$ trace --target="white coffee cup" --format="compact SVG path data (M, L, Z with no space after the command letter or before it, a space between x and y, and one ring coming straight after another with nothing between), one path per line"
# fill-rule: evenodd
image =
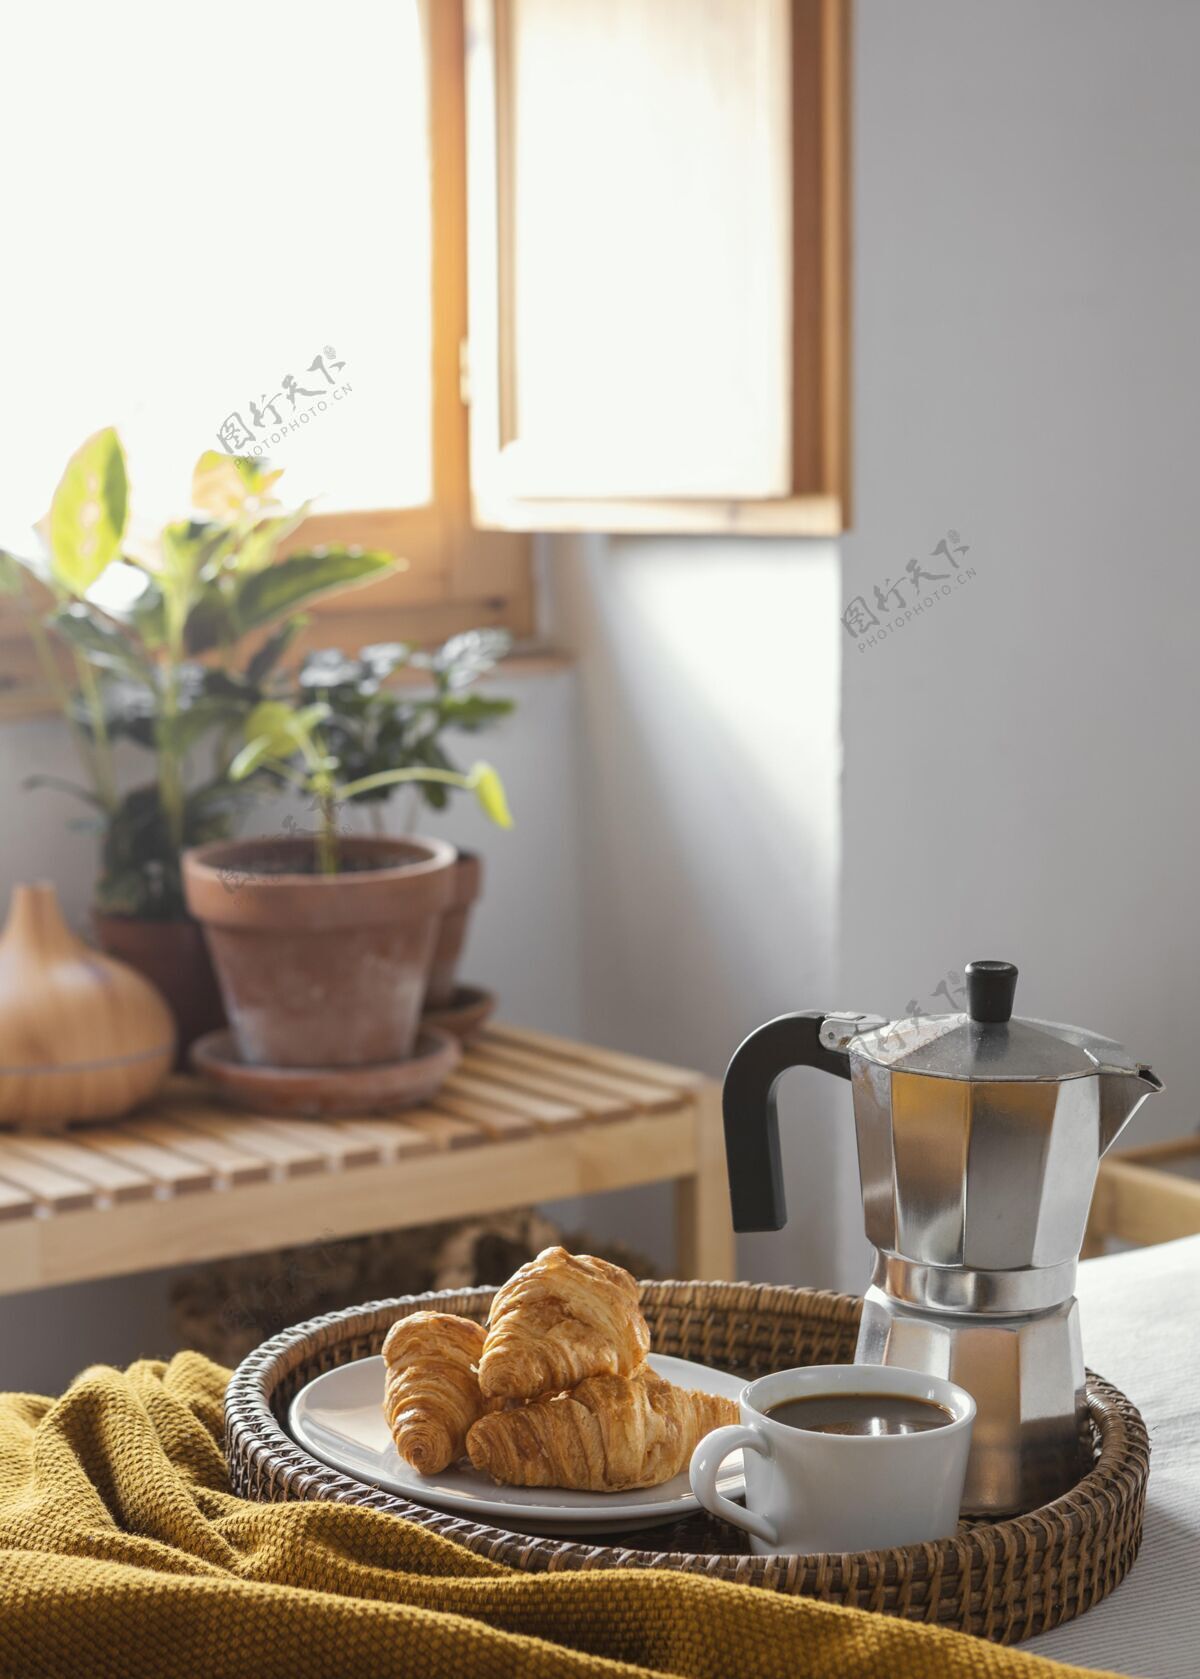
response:
M741 1423L719 1428L700 1441L690 1462L691 1490L707 1510L749 1533L754 1554L763 1555L874 1550L953 1537L956 1530L976 1407L969 1392L938 1376L886 1366L835 1365L794 1368L766 1376L746 1386L740 1396ZM951 1421L916 1433L881 1435L851 1435L810 1430L774 1419L767 1413L787 1401L837 1393L882 1395L928 1401L950 1413ZM744 1456L745 1508L718 1492L716 1483L724 1460L739 1448Z

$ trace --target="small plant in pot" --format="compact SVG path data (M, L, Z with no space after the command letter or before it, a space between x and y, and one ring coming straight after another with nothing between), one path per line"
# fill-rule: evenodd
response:
M311 654L299 671L295 705L323 702L330 710L321 732L347 773L365 790L352 795L376 814L397 789L384 772L397 767L457 772L444 740L448 732L479 734L513 712L512 700L480 693L473 687L510 651L511 639L505 631L487 627L459 634L431 653L394 642L365 648L354 658L333 647ZM456 855L452 900L443 915L431 965L425 1007L428 1020L464 1032L478 1023L494 1003L488 992L457 987L458 968L471 910L482 890L482 860L477 853L460 849ZM432 778L415 781L411 790L429 809L440 813L453 795L453 784ZM382 686L402 666L429 677L429 692Z
M231 1068L229 1046L196 1045L201 1070L220 1076L213 1057L222 1058L230 1092L253 1083L260 1098L290 1111L331 1112L363 1105L394 1105L429 1094L423 1061L434 1061L433 1081L438 1083L458 1056L441 1034L428 1034L424 1054L418 1044L421 1012L440 922L453 897L455 851L437 839L343 834L340 819L349 802L406 784L437 785L472 790L488 815L502 827L512 824L502 786L493 768L479 762L467 773L424 765L400 765L358 776L348 772L327 730L335 714L323 700L295 708L279 700L258 705L245 722L246 743L229 767L233 783L264 776L304 793L317 817L314 834L218 842L186 852L182 863L188 907L205 928L229 1017L238 1069Z
M83 802L102 855L93 916L101 943L159 985L176 1018L181 1048L221 1020L220 1002L203 938L186 911L179 865L184 848L229 834L237 806L247 791L229 777L229 765L242 744L244 720L268 694L279 661L305 621L297 610L319 596L383 575L399 563L387 555L338 546L277 556L310 509L283 510L273 492L280 475L262 463L209 452L200 458L192 479L193 516L168 524L143 546L130 539L127 467L118 435L111 427L90 437L69 461L40 532L46 553L30 560L0 553L0 585L22 601L45 678L72 730L85 776L84 784L55 783ZM151 773L126 792L119 786L114 753L122 742L151 754ZM35 776L26 785L51 784Z

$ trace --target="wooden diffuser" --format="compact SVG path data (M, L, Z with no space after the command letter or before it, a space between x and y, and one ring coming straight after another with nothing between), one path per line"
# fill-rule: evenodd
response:
M38 1130L57 1129L73 1121L111 1119L128 1111L155 1091L173 1063L174 1027L168 1008L156 990L130 968L84 945L65 925L52 884L16 886L0 943L0 1123Z

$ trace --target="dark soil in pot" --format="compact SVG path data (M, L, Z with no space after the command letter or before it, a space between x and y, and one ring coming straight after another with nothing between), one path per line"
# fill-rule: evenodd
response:
M101 950L126 963L156 987L166 1002L175 1021L177 1036L177 1069L187 1066L187 1052L193 1041L226 1025L225 1011L209 951L200 925L193 919L155 920L92 910L92 921Z
M311 839L269 838L217 842L186 852L182 866L188 907L204 927L239 1056L247 1063L281 1067L348 1067L405 1060L413 1051L440 922L453 894L454 850L441 841L359 836L339 840L341 870L336 876L319 873Z

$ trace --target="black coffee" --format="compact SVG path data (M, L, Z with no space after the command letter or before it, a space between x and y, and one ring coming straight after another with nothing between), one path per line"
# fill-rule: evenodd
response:
M891 1436L923 1432L949 1424L955 1420L952 1412L937 1403L917 1398L881 1393L838 1392L806 1396L782 1402L765 1412L774 1421L808 1431L855 1436Z

